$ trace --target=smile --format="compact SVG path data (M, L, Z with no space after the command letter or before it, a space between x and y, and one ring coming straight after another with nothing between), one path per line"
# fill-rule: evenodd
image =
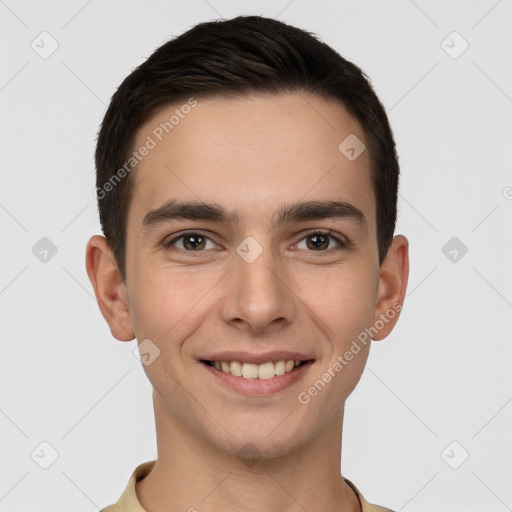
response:
M314 363L315 359L303 360L286 359L266 362L258 364L254 363L243 363L239 361L223 361L201 360L201 366L216 380L212 381L244 395L255 396L261 396L270 395L282 391L303 379L305 374Z
M202 361L206 364L228 374L248 379L259 379L264 380L273 378L290 372L295 368L307 361L295 360L291 359L287 360L270 361L262 364L244 363L237 361L225 362L227 361Z

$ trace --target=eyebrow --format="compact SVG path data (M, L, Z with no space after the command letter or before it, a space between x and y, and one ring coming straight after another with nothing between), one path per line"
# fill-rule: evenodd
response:
M184 201L171 199L158 208L150 211L144 217L142 222L143 230L146 234L155 226L176 219L180 219L221 222L234 225L239 224L242 217L237 210L228 211L225 207L214 203L206 203L198 201ZM342 201L307 201L286 204L282 205L273 217L273 225L279 226L296 222L309 220L334 218L345 219L356 222L367 231L367 222L363 212L350 203Z

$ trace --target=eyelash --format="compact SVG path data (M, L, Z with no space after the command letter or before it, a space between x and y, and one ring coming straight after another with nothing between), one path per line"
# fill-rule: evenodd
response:
M350 243L347 239L343 240L338 237L331 234L333 230L324 230L316 229L306 234L300 239L298 243L307 238L316 235L322 235L327 236L336 242L339 247L316 251L314 250L310 250L307 252L329 253L335 250L345 249L350 247ZM191 235L198 235L208 240L213 242L210 238L197 231L187 231L175 237L171 240L163 244L166 249L171 250L177 250L192 255L199 254L208 250L204 249L199 251L194 251L172 247L173 244L179 240Z

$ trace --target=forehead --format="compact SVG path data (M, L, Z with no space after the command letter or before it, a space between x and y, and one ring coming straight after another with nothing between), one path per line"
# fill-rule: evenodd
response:
M374 199L368 151L364 150L357 158L347 158L353 156L352 147L359 153L366 144L364 134L358 122L339 101L296 93L274 95L252 95L236 98L214 97L183 102L162 108L138 130L133 150L145 147L150 148L140 160L132 176L132 198L129 214L129 222L140 222L148 210L156 208L172 198L221 203L229 209L236 209L242 216L270 214L269 206L301 199L314 200L344 199L365 210L370 218L374 217Z

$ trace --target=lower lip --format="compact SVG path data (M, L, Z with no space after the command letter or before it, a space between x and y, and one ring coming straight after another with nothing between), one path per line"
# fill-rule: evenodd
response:
M300 380L315 361L309 361L293 368L293 370L282 375L267 379L250 378L238 377L224 372L206 364L201 362L201 365L215 377L230 388L242 394L254 396L261 396L276 393L289 387Z

